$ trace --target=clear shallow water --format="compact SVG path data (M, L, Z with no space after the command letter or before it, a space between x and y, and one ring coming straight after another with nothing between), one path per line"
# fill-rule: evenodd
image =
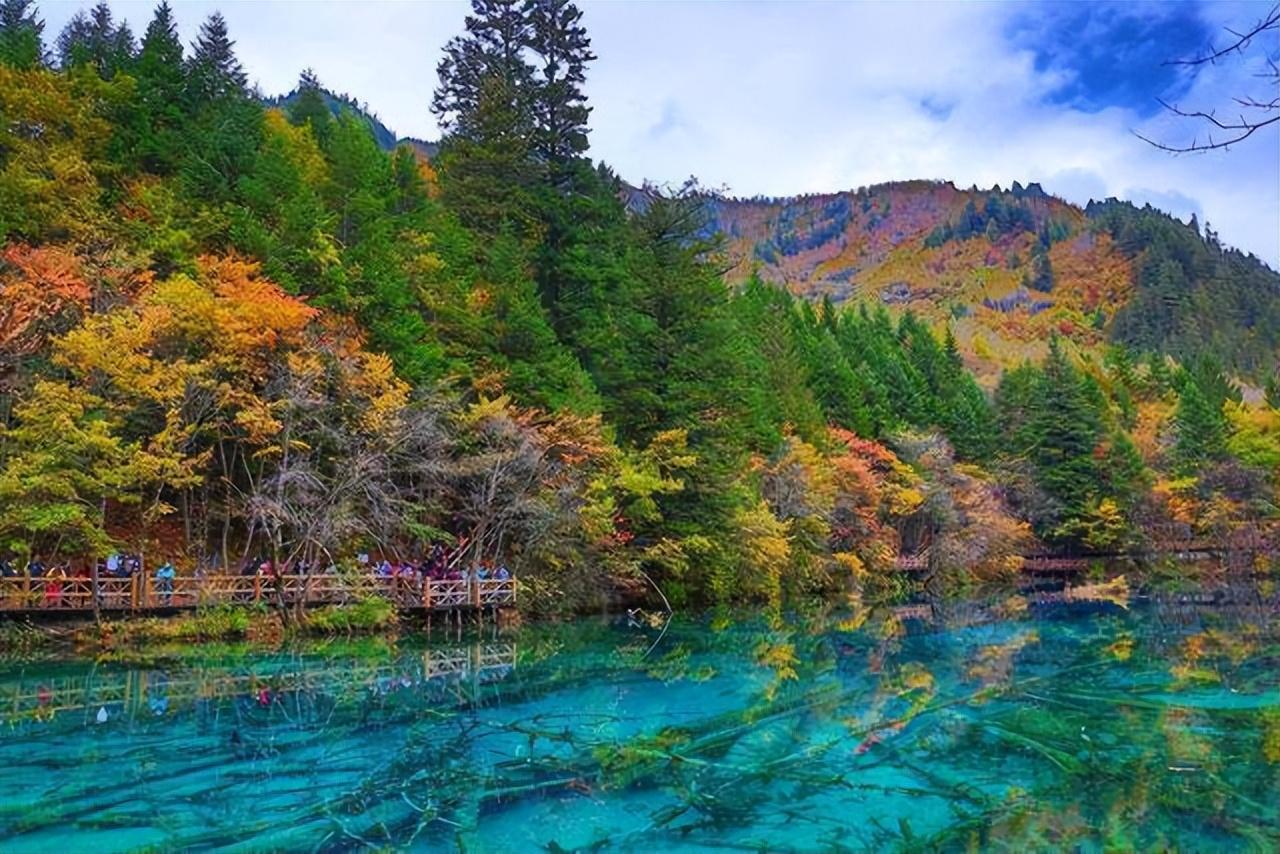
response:
M332 850L599 851L1101 850L1266 851L1280 849L1280 634L1275 607L1255 601L1230 607L1072 605L999 619L969 606L923 620L884 614L676 621L665 628L590 621L456 643L316 647L299 651L207 656L143 669L73 660L0 664L0 849L9 852L167 850Z

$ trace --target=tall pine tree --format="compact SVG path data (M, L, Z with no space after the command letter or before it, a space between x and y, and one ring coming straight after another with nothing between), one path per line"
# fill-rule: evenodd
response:
M133 74L137 80L137 95L138 115L136 148L134 153L144 169L165 175L175 169L180 159L182 144L182 132L188 116L187 89L188 82L183 50L171 8L166 0L158 5L144 35Z
M0 62L18 69L29 69L45 65L47 61L43 40L44 22L38 16L33 0L0 0Z
M1005 378L1013 386L1000 396L1003 406L1025 406L1025 412L1003 412L1006 424L1017 425L1009 439L1010 451L1028 461L1035 471L1040 488L1053 500L1055 507L1042 518L1032 520L1041 536L1050 540L1071 540L1062 532L1074 530L1076 521L1085 516L1101 491L1101 475L1096 452L1103 433L1101 417L1080 374L1063 351L1059 339L1053 338L1049 354L1041 371Z
M191 90L195 104L206 104L224 98L246 95L247 77L234 52L234 41L230 39L225 19L220 12L214 12L205 20L193 45L190 63Z
M564 164L585 154L588 146L588 121L591 110L583 90L587 65L597 57L590 50L591 42L581 21L582 13L570 0L528 0L527 9L529 24L528 44L538 58L538 79L534 88L533 106L536 125L534 153L552 166L552 183L558 186L565 180Z
M1194 475L1203 468L1220 461L1226 456L1227 423L1222 410L1222 404L1204 393L1195 378L1189 376L1184 379L1175 416L1177 439L1173 454L1176 470L1183 475Z
M333 115L326 101L322 86L311 67L301 73L296 91L296 98L288 109L289 120L294 124L308 126L316 140L322 145L327 144L333 123Z
M444 47L444 56L437 67L438 85L434 93L431 108L448 137L463 137L479 142L488 142L495 128L478 120L485 99L504 98L502 106L489 105L488 111L500 111L513 115L512 130L526 133L532 128L531 103L533 67L525 57L530 38L531 25L522 0L472 0L472 13L466 17L464 34L453 38Z
M109 79L132 64L136 43L126 22L115 23L109 4L102 0L87 13L77 12L64 28L57 40L57 50L60 63L65 68L88 64L93 65L104 79Z

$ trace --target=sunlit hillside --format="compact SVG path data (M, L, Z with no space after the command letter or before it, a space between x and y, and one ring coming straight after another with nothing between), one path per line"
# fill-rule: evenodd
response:
M714 226L724 237L731 281L744 280L752 274L814 300L830 299L835 304L864 301L918 313L941 327L949 323L973 367L990 378L998 369L1043 356L1049 336L1056 334L1087 348L1111 339L1184 357L1212 347L1247 377L1271 368L1280 342L1280 276L1255 259L1221 248L1207 225L1185 224L1159 212L1113 202L1094 204L1086 211L1045 193L1037 184L962 190L947 182L910 181L880 185L848 192L779 199L709 198ZM1142 329L1132 315L1154 297L1166 316L1156 329Z

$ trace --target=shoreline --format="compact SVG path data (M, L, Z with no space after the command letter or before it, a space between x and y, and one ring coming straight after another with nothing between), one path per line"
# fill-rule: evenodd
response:
M432 613L400 609L388 600L372 597L358 601L296 610L280 609L266 603L212 606L160 614L122 613L96 622L84 613L61 611L0 612L0 642L7 659L37 657L43 652L63 652L121 663L145 663L182 658L198 648L227 645L246 647L246 651L277 648L294 642L377 641L393 644L405 636L431 636L442 629L446 638L464 638L490 627L500 632L527 625L548 625L595 615L621 615L635 610L645 615L655 601L632 593L626 598L603 596L595 608L580 608L569 614L530 614L515 608L494 610L490 621L462 611ZM1188 575L1182 562L1179 573L1160 573L1156 567L1141 573L1111 572L1104 577L1050 578L1021 577L1014 582L984 585L932 596L921 589L898 601L858 603L859 607L892 609L900 619L932 620L943 614L970 612L971 619L1009 617L1032 608L1092 606L1109 602L1123 608L1139 603L1164 602L1206 607L1240 604L1232 592L1249 589L1257 601L1275 599L1280 589L1280 574L1273 560L1269 570L1219 571ZM782 606L802 610L817 604L839 606L848 594L795 596ZM687 609L689 614L715 609L712 604Z

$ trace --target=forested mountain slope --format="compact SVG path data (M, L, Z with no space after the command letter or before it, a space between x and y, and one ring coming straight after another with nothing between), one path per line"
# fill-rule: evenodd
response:
M780 199L707 198L714 229L723 233L734 279L743 280L751 271L808 299L831 298L837 305L864 300L915 311L937 323L949 323L977 366L1009 366L1029 355L1040 356L1049 334L1058 334L1087 347L1108 341L1186 359L1210 353L1243 375L1262 379L1275 366L1280 347L1280 275L1255 258L1223 247L1208 225L1185 224L1158 211L1113 200L1091 203L1085 211L1047 194L1037 185L961 190L949 183L914 181L873 186L849 192Z

